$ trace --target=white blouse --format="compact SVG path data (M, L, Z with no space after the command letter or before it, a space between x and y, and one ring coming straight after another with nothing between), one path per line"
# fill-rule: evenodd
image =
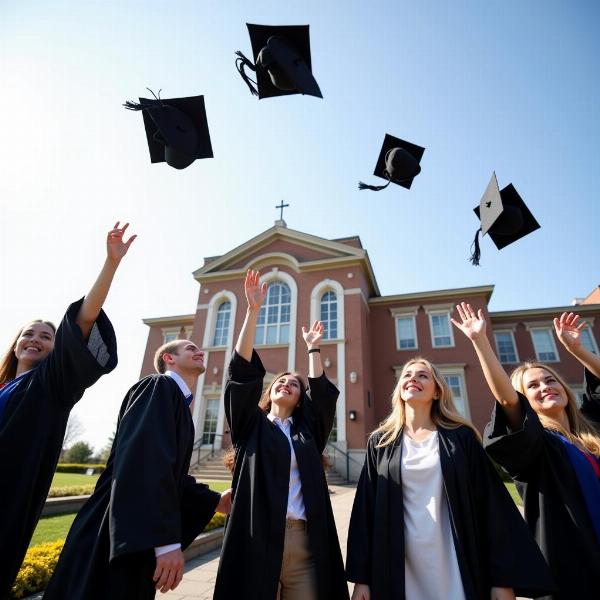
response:
M450 524L447 502L444 492L439 450L438 432L433 432L427 439L418 442L403 434L401 472L403 491L405 547L405 591L407 600L464 600L465 596Z

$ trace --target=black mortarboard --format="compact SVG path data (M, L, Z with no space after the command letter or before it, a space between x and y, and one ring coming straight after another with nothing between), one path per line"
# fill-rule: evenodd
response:
M203 96L199 96L171 99L161 99L159 95L153 99L139 98L139 104L127 101L124 105L129 110L143 111L143 117L151 159L151 163L164 162L177 169L183 169L190 165L194 160L213 157L212 149Z
M382 186L368 185L360 181L358 185L360 190L367 189L374 191L379 191L386 188L391 183L395 183L410 190L414 177L421 172L420 161L426 149L388 134L386 134L374 171L374 175L388 180L388 183Z
M253 95L258 95L259 99L299 93L323 98L311 69L309 26L272 26L247 24L251 40L254 63L247 59L242 52L237 51L236 67ZM246 66L256 72L256 82L250 79L244 69Z
M481 227L477 231L472 246L474 247L470 260L475 265L479 265L480 253L478 237L480 230L484 236L487 232L496 246L499 250L505 247L541 227L540 226L512 184L507 185L504 189L499 190L495 172L494 172L478 206L473 209L481 223Z

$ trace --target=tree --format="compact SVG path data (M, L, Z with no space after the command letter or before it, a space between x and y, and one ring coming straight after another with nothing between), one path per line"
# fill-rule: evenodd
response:
M66 462L73 463L89 463L94 451L92 447L85 441L75 442L65 453L65 458Z
M115 429L109 437L107 443L101 451L100 454L100 462L105 463L107 462L111 451L114 439L116 433Z
M79 418L75 413L71 413L68 420L63 440L62 449L63 455L69 447L73 445L76 440L83 434L84 428Z

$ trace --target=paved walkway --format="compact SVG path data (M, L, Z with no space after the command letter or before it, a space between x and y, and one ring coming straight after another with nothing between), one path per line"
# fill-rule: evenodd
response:
M157 593L157 600L212 600L214 584L218 566L220 550L216 550L210 553L189 561L186 565L186 571L182 581L176 590L163 594ZM346 546L348 526L356 487L350 486L329 486L335 493L331 495L331 499L343 556L345 561Z

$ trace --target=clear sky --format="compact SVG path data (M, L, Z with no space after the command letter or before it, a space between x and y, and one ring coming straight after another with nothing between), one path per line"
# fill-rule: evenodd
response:
M281 198L291 205L283 216L291 228L327 238L359 235L370 256L383 295L495 283L491 310L567 305L599 284L600 67L600 5L593 0L334 1L79 1L1 0L0 5L0 123L5 142L0 146L1 307L0 334L6 347L22 323L38 316L59 320L69 302L85 294L103 262L105 233L116 220L127 220L139 236L118 273L105 308L116 328L120 351L118 368L88 391L76 410L86 429L84 438L101 448L113 428L122 396L139 375L147 331L141 318L194 312L198 288L191 275L206 256L223 254L273 225ZM235 49L252 56L245 22L264 24L310 24L313 70L325 99L297 96L257 101L234 70ZM150 163L141 115L124 110L121 103L147 93L145 88L162 89L163 98L204 94L215 159L197 161L183 172ZM472 212L495 169L501 188L512 182L543 227L500 253L486 237L482 243L482 267L474 268L466 261L478 221ZM421 170L410 191L393 185L381 193L357 190L357 181L382 182L371 176L385 132L426 147Z

